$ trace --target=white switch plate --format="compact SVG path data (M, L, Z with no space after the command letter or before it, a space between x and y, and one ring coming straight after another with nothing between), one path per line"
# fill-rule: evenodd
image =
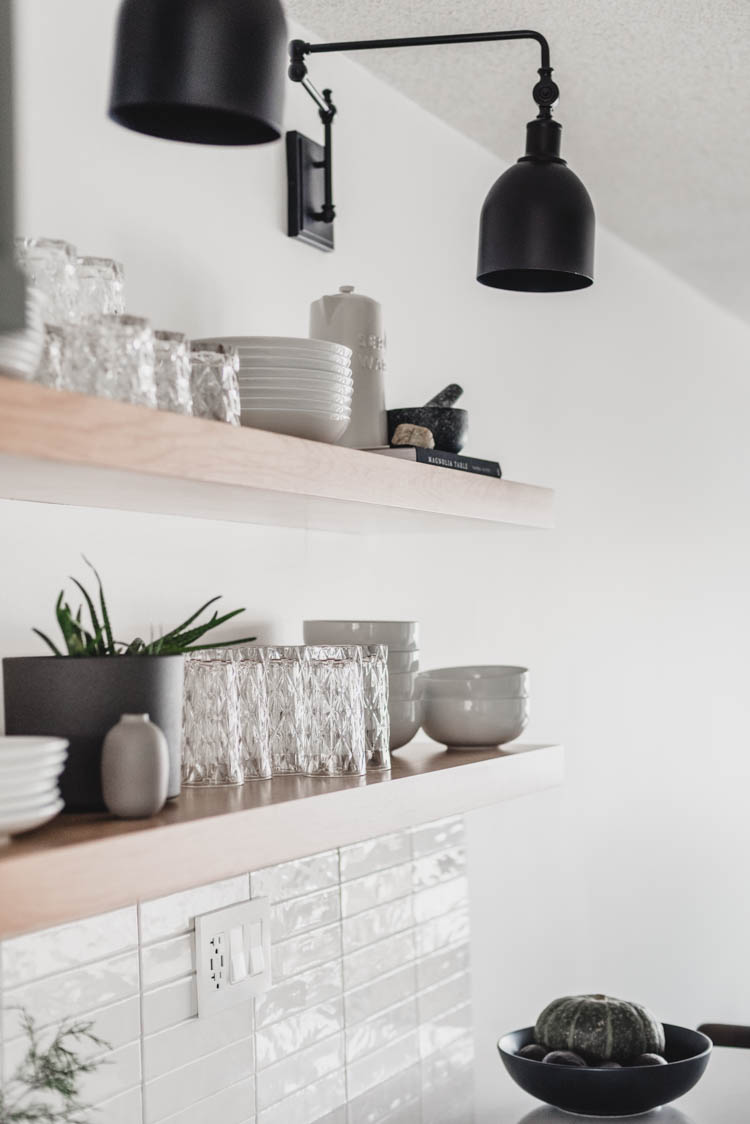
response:
M195 917L198 1011L199 1017L207 1017L227 1008L246 1001L267 990L271 985L270 929L270 903L268 898L259 898Z

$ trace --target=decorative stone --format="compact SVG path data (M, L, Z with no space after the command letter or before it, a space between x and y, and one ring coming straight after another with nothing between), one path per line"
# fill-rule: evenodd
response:
M644 1053L636 1058L631 1064L634 1066L647 1066L664 1065L668 1064L666 1060L663 1056L653 1053Z
M586 1067L586 1063L584 1059L577 1054L571 1051L561 1050L558 1050L547 1053L543 1060L547 1064L552 1064L577 1067Z
M530 1043L518 1051L518 1056L532 1060L543 1061L549 1051L544 1047L534 1043Z
M431 449L435 449L435 441L431 430L426 427L415 425L401 424L396 427L391 440L391 446L410 446Z
M124 714L116 725L110 729L105 737L102 749L102 787L105 805L111 813L121 818L146 818L159 812L166 802L169 773L169 756L166 738L158 726L150 722L147 714Z

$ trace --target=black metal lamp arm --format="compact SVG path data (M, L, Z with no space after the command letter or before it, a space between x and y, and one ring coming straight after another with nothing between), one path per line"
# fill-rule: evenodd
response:
M325 89L321 94L309 79L305 56L311 54L363 50L531 39L538 43L541 50L541 65L538 71L539 79L533 90L533 97L539 108L538 118L550 119L552 107L559 98L559 89L552 79L549 43L542 34L533 30L511 30L494 32L426 36L312 44L298 39L292 40L289 45L290 64L288 72L290 80L301 83L318 107L325 134L325 151L323 165L325 180L325 191L323 207L314 217L324 222L334 222L335 212L332 195L332 123L337 111L333 103L331 90Z

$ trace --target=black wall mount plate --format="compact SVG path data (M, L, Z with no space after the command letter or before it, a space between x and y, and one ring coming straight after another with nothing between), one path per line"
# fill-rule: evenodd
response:
M325 251L332 251L334 247L333 223L327 223L317 219L313 216L322 209L324 199L324 173L323 169L324 147L296 131L288 131L286 137L288 200L288 235Z

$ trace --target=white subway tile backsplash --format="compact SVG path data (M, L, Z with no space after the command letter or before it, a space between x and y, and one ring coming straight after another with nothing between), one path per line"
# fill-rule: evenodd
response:
M177 936L193 930L195 915L209 912L249 898L249 880L247 874L145 902L140 905L140 930L141 940L144 944Z
M335 850L256 871L250 874L252 897L269 897L272 903L307 894L330 887L339 885L339 867L338 854Z
M231 1007L205 1019L192 1018L168 1029L145 1037L143 1044L144 1079L148 1081L199 1059L206 1054L216 1051L252 1035L252 1006L250 1002Z
M61 1021L69 1016L82 1015L137 994L139 986L138 954L135 950L118 957L98 962L64 973L47 977L27 985L7 990L3 994L3 1038L7 1041L22 1032L17 1008L23 1007L39 1026L47 1026Z
M282 902L271 907L271 937L274 942L278 942L305 931L338 922L341 912L339 887L338 886Z
M206 1055L188 1065L145 1083L145 1124L153 1124L181 1110L191 1108L198 1101L222 1090L235 1082L252 1077L254 1066L252 1038L248 1038Z
M46 976L73 969L92 961L103 960L137 946L138 938L136 906L4 941L2 950L3 972L3 988L12 988Z
M85 1079L86 1124L387 1124L463 1124L469 1097L464 1088L471 1075L469 927L463 821L456 817L196 888L97 917L6 941L1 946L0 1006L5 1047L5 1075L24 1058L25 1046L16 1005L25 1007L47 1032L70 1015L91 1019L94 1032L107 1042L106 1063ZM250 1003L231 1007L209 1018L197 1018L194 926L195 916L251 897L270 897L273 986Z
M344 1029L344 1010L342 998L337 998L326 1003L275 1022L266 1028L257 1030L256 1037L257 1066L259 1070L282 1060Z
M301 1088L312 1085L331 1072L343 1068L345 1059L344 1036L342 1031L325 1040L298 1052L289 1058L258 1072L256 1077L257 1087L257 1106L259 1111L289 1096Z

